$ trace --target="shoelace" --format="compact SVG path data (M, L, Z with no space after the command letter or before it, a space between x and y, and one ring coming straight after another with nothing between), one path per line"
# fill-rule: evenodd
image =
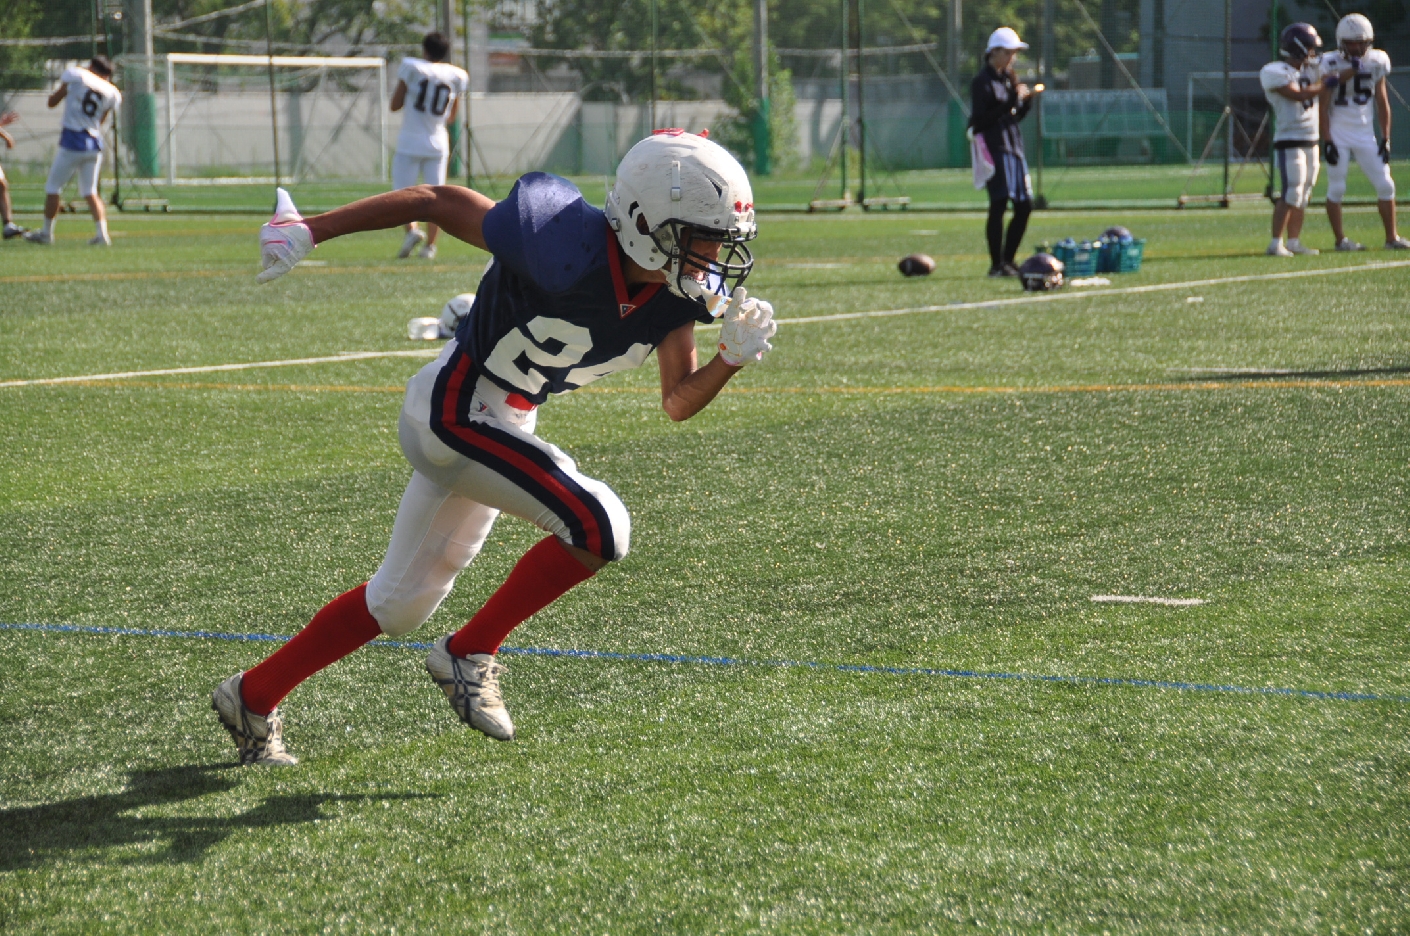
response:
M463 660L459 661L476 673L479 679L466 681L478 689L478 695L484 706L499 707L503 705L502 696L498 681L498 677L505 669L496 662L485 664L475 661Z

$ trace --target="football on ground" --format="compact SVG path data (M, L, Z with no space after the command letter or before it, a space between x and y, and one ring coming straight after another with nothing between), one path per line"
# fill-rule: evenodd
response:
M936 265L934 259L925 254L915 253L904 257L898 263L899 270L905 277L926 276L933 272Z

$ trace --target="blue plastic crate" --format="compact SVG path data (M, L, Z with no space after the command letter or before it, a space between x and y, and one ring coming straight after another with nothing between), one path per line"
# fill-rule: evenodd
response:
M1087 241L1075 242L1069 240L1061 243L1055 249L1055 256L1065 264L1065 275L1068 279L1093 276L1096 272L1099 252L1096 246Z
M1146 242L1144 238L1136 238L1129 242L1120 243L1119 263L1114 272L1127 273L1139 271L1142 263L1144 247Z

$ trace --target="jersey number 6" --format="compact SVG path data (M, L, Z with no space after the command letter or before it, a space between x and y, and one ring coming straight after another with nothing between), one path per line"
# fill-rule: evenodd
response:
M96 115L101 105L101 100L97 93L91 89L87 89L81 103L81 107L84 114L90 117Z

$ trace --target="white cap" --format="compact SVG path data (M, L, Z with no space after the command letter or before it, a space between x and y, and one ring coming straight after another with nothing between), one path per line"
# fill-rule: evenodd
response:
M1029 49L1028 44L1021 41L1016 31L1008 27L999 27L989 37L986 49L986 54L994 49L1017 50Z

